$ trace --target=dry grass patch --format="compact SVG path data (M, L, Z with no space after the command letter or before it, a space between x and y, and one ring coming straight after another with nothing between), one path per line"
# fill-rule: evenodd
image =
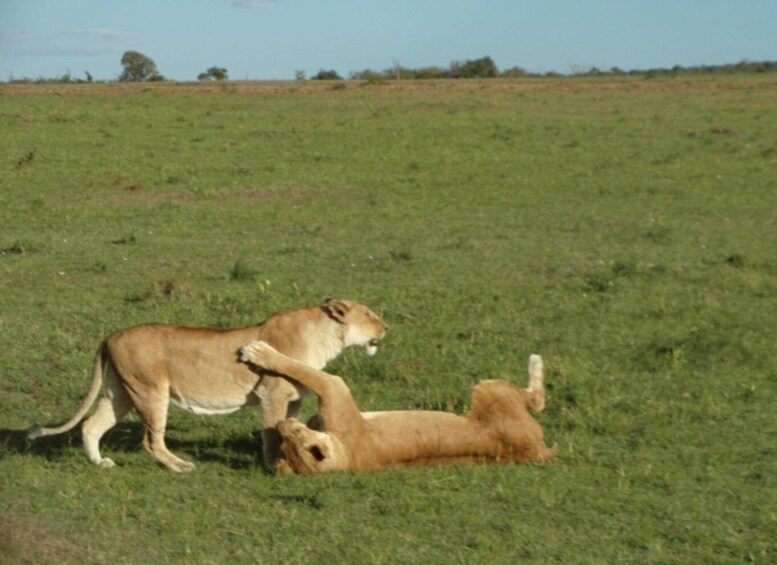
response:
M33 564L37 565L52 564L78 564L90 561L89 550L75 545L71 540L54 534L35 519L4 513L0 515L0 564Z

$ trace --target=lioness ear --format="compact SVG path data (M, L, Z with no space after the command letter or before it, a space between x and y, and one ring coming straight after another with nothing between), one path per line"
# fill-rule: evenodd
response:
M326 449L322 444L321 446L317 445L312 445L309 450L314 459L319 462L323 461L327 456Z
M322 308L334 319L342 323L345 323L345 318L350 309L350 306L341 300L331 298L327 298L322 305Z

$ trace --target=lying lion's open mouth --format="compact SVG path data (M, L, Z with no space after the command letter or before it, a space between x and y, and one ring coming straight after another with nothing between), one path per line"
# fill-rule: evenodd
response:
M377 347L379 343L379 340L375 338L373 339L372 339L368 342L369 346L373 347Z

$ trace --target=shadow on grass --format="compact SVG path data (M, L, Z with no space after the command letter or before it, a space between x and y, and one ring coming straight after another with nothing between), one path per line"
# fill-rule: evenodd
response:
M179 452L183 457L195 461L221 464L236 470L262 466L262 442L261 433L257 431L245 437L233 437L214 439L202 439L194 440L178 439L172 435L166 435L165 439L168 447L174 453ZM0 429L0 458L5 453L33 454L47 460L54 461L60 458L65 450L81 445L81 432L79 426L65 433L28 440L26 430ZM115 452L127 453L144 452L142 445L143 429L138 423L120 423L104 435L100 443L101 452L105 455ZM176 428L167 428L174 434Z
M225 438L189 440L166 436L166 442L169 449L173 452L179 451L189 457L195 462L205 462L221 464L236 470L263 467L262 458L262 443L261 432L257 431L247 436L233 436Z

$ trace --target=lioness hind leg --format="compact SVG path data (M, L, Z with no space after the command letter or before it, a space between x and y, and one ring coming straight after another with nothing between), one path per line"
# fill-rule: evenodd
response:
M147 428L144 434L143 445L152 456L159 462L169 469L175 472L188 472L195 469L195 464L189 461L184 460L171 453L167 448L164 441L164 429L155 431Z
M528 369L529 377L529 385L527 390L529 394L528 405L534 411L539 412L543 410L545 405L544 372L544 364L540 355L532 354L529 359Z
M169 469L176 472L187 472L195 469L194 463L181 459L173 454L167 449L164 439L169 398L169 391L166 387L152 392L145 397L146 401L142 408L136 405L135 406L144 427L143 446L157 461Z
M120 399L104 397L99 401L97 411L82 424L82 441L88 459L93 463L106 468L113 467L115 463L109 458L102 458L99 449L99 442L103 435L117 423L129 411L131 404L128 398Z
M114 462L109 458L102 458L99 449L99 441L105 433L123 418L132 406L131 400L119 382L113 368L109 365L105 377L105 388L104 397L98 402L98 406L94 414L82 423L82 442L88 458L91 462L106 468L114 467Z

